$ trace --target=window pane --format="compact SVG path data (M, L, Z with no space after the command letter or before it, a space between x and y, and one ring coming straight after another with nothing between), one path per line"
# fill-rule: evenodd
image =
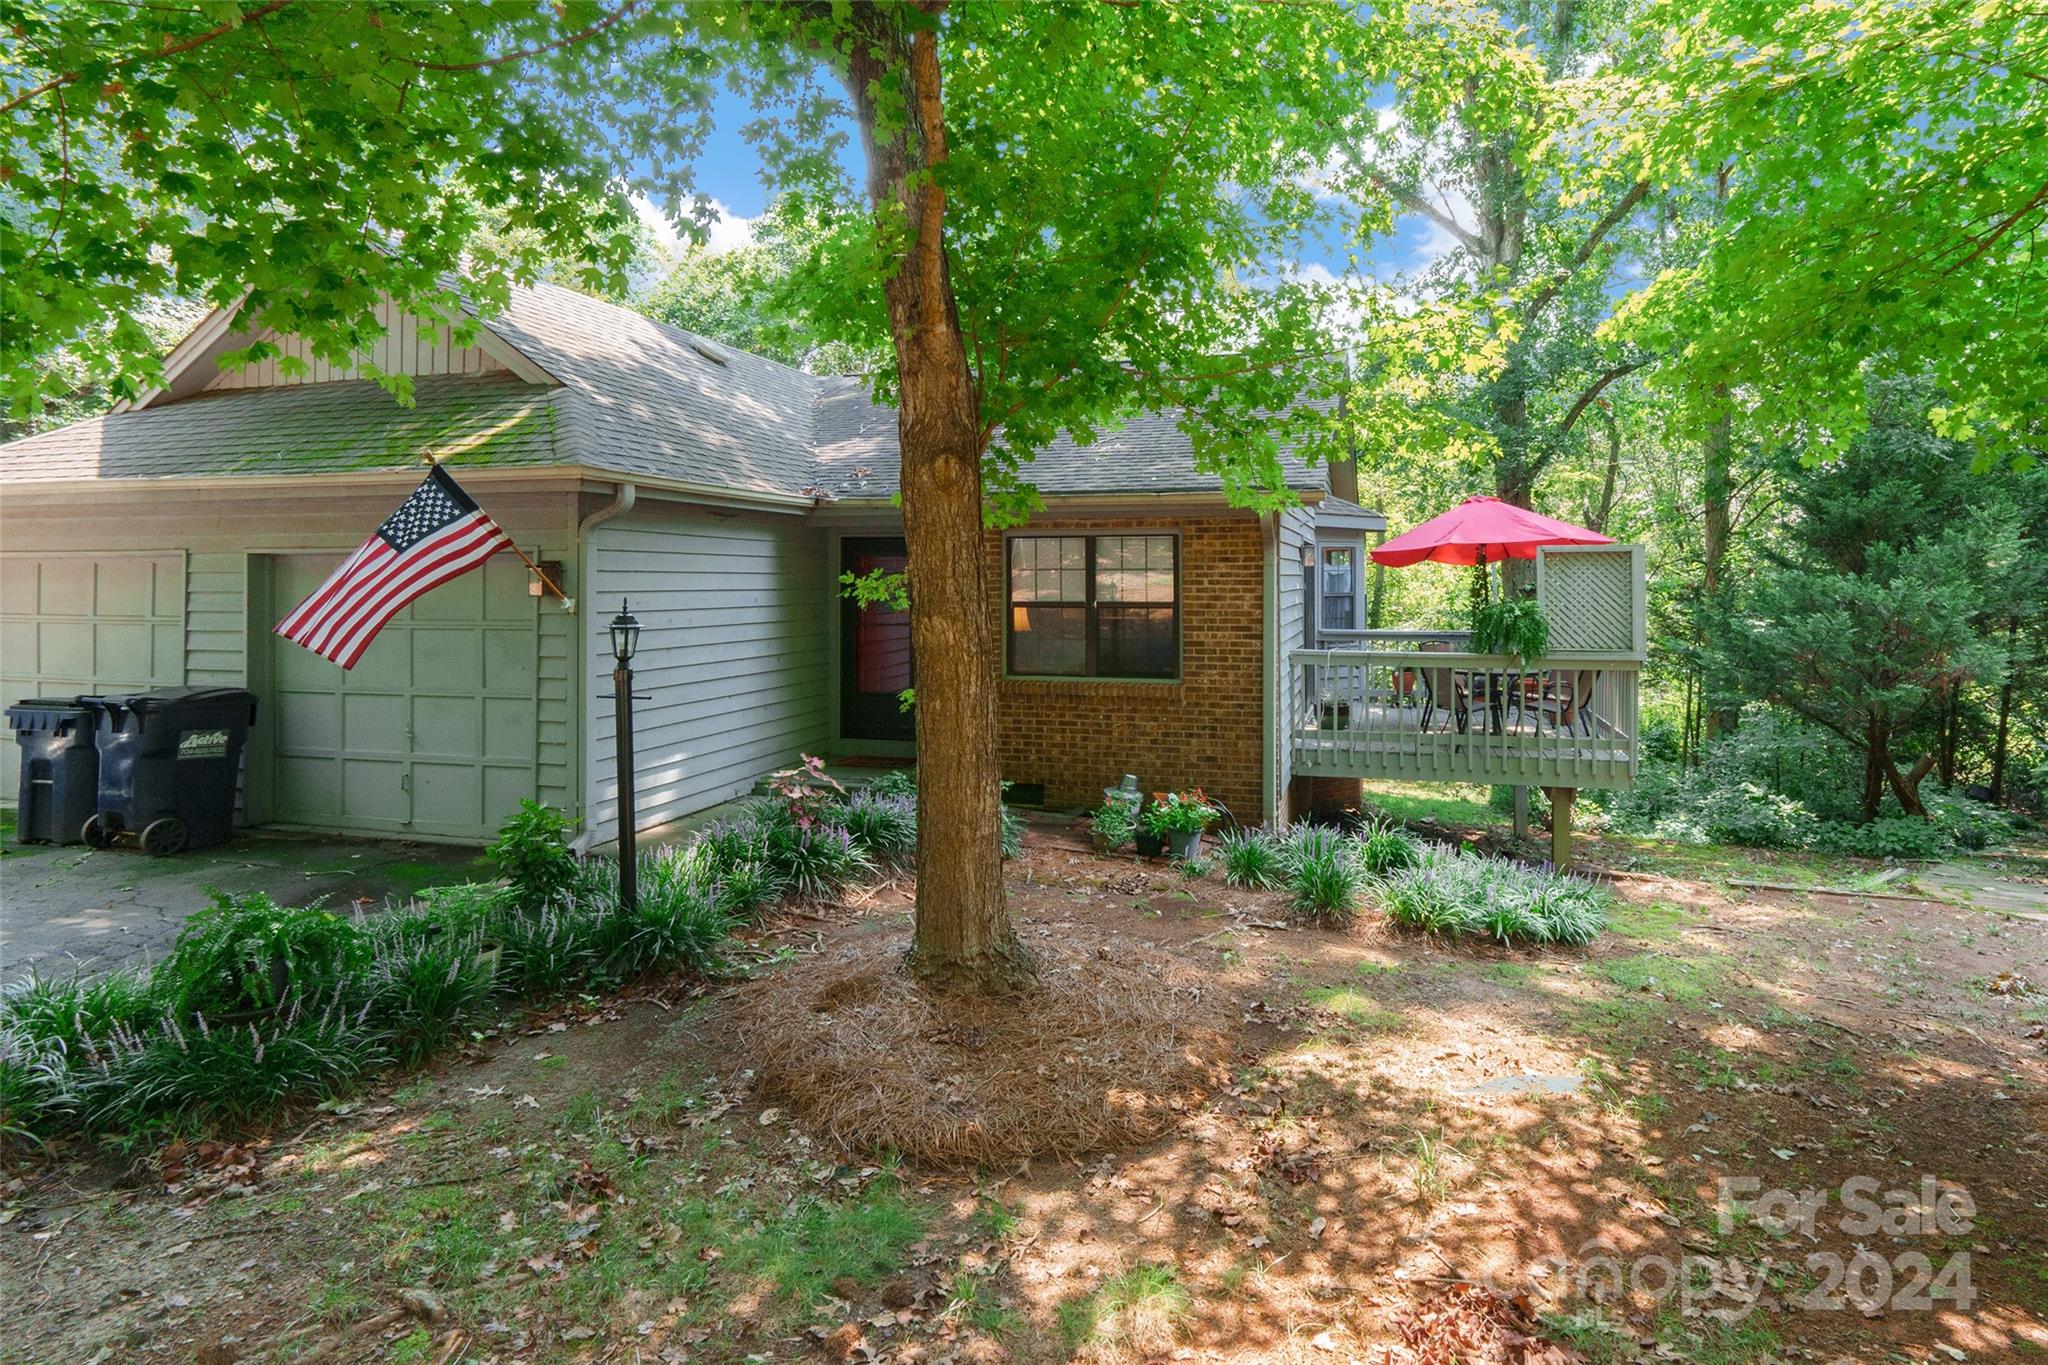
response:
M1010 671L1022 675L1080 675L1085 671L1086 659L1085 638L1086 608L1080 607L1012 606L1010 613Z
M1009 541L1009 569L1010 599L1014 602L1054 601L1085 602L1085 569L1086 539L1082 537L1016 537Z
M1324 547L1321 553L1322 573L1320 588L1320 621L1323 628L1338 630L1359 629L1357 594L1357 551L1355 547Z
M1161 535L1101 537L1097 540L1096 600L1103 603L1122 602L1170 603L1174 601L1173 574L1173 537Z
M1149 677L1169 678L1175 676L1177 663L1174 645L1174 608L1166 607L1104 606L1098 609L1098 674L1111 677Z

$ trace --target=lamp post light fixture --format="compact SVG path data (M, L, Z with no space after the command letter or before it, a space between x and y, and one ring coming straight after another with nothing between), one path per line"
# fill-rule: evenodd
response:
M631 614L626 599L622 598L621 612L610 621L609 632L616 665L613 674L615 705L616 772L619 796L619 894L622 908L629 911L637 909L637 862L631 661L636 651L642 624Z

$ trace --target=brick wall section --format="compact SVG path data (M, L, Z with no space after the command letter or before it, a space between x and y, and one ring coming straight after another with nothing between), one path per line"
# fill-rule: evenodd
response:
M999 752L1006 779L1045 784L1047 804L1056 808L1099 804L1101 789L1134 772L1148 791L1201 785L1249 824L1262 819L1263 541L1257 518L1215 516L1177 519L1087 518L1032 521L1033 534L1075 534L1130 530L1176 530L1181 536L1181 678L1175 682L1123 682L1083 679L1044 681L1004 679L999 684L998 715ZM999 654L1005 645L1002 614L1007 604L1003 533L991 532L984 545Z

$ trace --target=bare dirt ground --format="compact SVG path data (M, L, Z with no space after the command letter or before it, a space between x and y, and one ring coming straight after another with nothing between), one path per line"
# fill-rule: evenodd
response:
M908 887L890 885L763 925L741 955L752 981L662 982L511 1021L454 1057L233 1147L209 1144L136 1154L72 1153L23 1168L0 1196L0 1359L47 1361L1225 1360L1230 1361L2048 1361L2048 924L1935 902L1729 887L1728 877L1838 886L1872 867L1593 841L1590 861L1620 868L1616 925L1588 950L1517 951L1394 933L1369 914L1348 934L1286 927L1282 899L1125 858L1102 859L1048 829L1010 867L1013 904L1026 945L1170 955L1231 1001L1230 1075L1141 1149L994 1169L936 1171L834 1149L757 1091L736 1026L745 994L855 943L906 938Z

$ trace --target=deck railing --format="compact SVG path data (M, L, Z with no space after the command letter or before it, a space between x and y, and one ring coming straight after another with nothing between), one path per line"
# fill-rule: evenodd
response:
M1289 699L1294 771L1306 775L1605 788L1631 785L1637 760L1639 659L1625 656L1552 656L1530 660L1421 646L1407 648L1296 650L1289 657Z

